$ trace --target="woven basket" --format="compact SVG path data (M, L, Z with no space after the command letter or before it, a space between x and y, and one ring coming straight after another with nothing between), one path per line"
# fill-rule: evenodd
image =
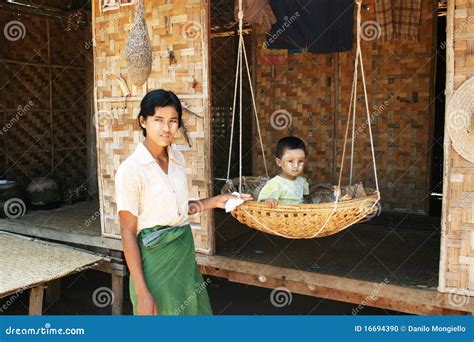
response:
M474 164L474 120L472 114L474 111L474 103L472 100L472 95L474 92L474 77L472 77L467 80L455 91L448 104L447 119L448 130L454 149L464 158Z
M144 9L143 0L138 0L136 7L136 10L134 22L130 32L125 50L125 58L128 65L128 71L133 84L137 86L140 86L146 82L151 72L152 66L152 52L150 40L144 15Z
M335 203L304 204L292 205L279 205L273 209L264 202L248 201L234 209L231 214L241 223L266 233L294 239L303 239L323 237L337 233L350 226L376 213L378 209L377 204L380 198L373 189L364 188L368 196L348 201L338 202L337 208L331 218ZM261 191L262 177L243 177L242 192L253 194L255 189L252 187L258 185ZM222 188L223 193L230 192L232 186L238 185L238 179L234 179L230 187L228 183Z

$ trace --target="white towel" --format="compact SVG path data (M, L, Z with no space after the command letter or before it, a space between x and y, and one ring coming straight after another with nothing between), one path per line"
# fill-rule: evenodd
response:
M240 198L240 194L237 192L233 192L232 195L234 195L238 197L238 198L233 199L229 199L225 204L225 209L226 213L230 212L245 201L244 199Z

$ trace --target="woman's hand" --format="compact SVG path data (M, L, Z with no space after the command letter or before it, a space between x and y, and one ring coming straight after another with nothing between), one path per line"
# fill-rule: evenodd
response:
M222 194L213 197L205 198L207 199L195 200L189 201L189 205L188 214L190 215L195 214L199 212L216 208L221 208L221 209L225 208L225 203L230 199L237 199L238 197L231 194ZM241 194L241 198L245 200L252 200L251 195L245 194Z
M158 309L153 297L149 291L145 291L141 293L137 293L137 314L140 315L158 315Z
M213 197L214 203L214 207L217 208L221 208L221 209L225 208L225 204L228 200L233 199L237 199L238 197L234 195L230 194L222 194ZM240 198L246 200L252 200L252 199L251 195L247 194L241 194Z

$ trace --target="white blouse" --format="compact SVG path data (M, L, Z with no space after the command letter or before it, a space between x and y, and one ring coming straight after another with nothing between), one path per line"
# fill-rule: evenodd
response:
M115 178L117 212L128 211L138 218L137 234L140 230L158 225L169 226L180 226L188 223L188 191L184 157L182 153L170 147L167 148L169 158L168 175L166 175L147 148L141 142L135 150L119 167L116 173Z

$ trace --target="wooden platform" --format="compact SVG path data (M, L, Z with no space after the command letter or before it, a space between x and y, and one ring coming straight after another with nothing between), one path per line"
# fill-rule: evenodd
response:
M365 224L356 225L338 234L323 238L313 239L292 240L263 233L240 225L240 231L240 235L235 236L235 225L239 225L233 218L228 218L222 225L220 238L217 239L217 255L233 259L265 264L308 272L331 275L374 282L382 282L387 281L391 284L408 287L437 289L438 281L440 240L439 230L433 228L421 230L388 226ZM222 234L227 228L234 229L234 236L226 241Z
M390 214L378 217L374 220L353 226L338 234L324 238L305 240L292 240L265 234L242 225L230 216L217 213L216 218L216 256L197 254L198 263L205 266L205 272L211 275L220 276L236 282L271 288L282 286L293 292L329 299L348 302L416 314L474 314L474 298L467 297L460 301L455 294L438 292L440 238L439 219L417 215L397 214Z
M31 288L30 295L30 302L29 311L30 315L42 315L42 310L43 298L45 285L61 278L69 274L78 272L85 269L99 266L107 258L59 244L53 244L36 240L19 235L2 232L0 234L0 253L1 257L0 278L2 280L0 284L0 297L12 296L13 297L17 296L26 290Z
M333 300L347 302L356 304L355 310L361 310L366 306L376 307L413 314L426 315L474 315L474 300L467 300L465 305L459 306L452 294L440 293L432 289L418 289L374 282L365 281L343 277L327 275L288 268L246 261L241 261L221 256L210 256L197 253L197 263L201 265L205 274L225 278L230 281L269 288L285 287L291 292Z
M64 205L56 209L50 210L30 210L24 216L17 219L0 219L0 231L4 231L42 238L61 242L65 242L83 245L107 248L115 250L122 250L120 239L107 238L101 237L100 214L99 205L98 201L88 201L86 202L81 202L71 205Z

